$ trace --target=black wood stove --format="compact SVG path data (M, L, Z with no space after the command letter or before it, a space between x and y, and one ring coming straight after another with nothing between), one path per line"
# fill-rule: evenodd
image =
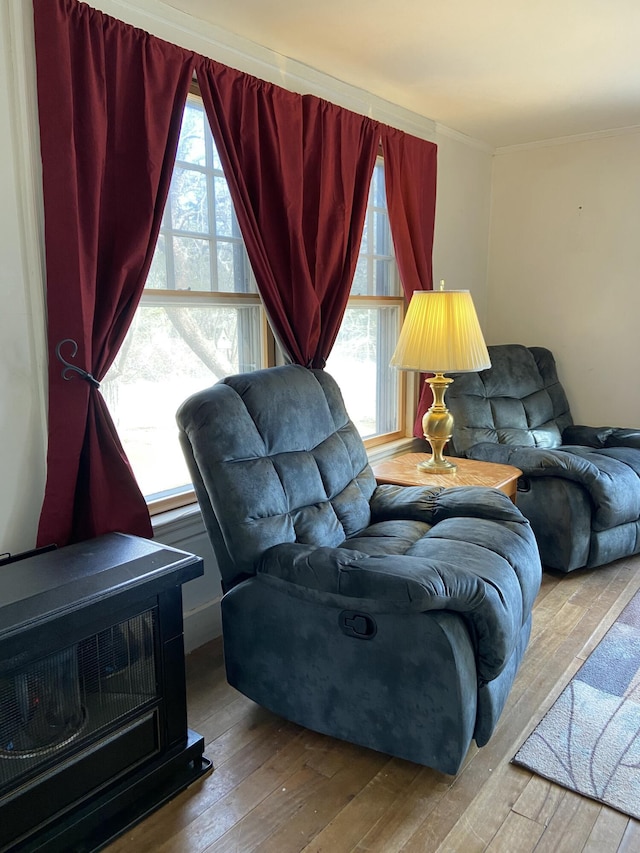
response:
M206 772L212 766L203 754L204 741L187 727L181 585L203 573L202 558L153 542L122 534L112 534L0 566L0 853L31 851L75 853L98 850Z

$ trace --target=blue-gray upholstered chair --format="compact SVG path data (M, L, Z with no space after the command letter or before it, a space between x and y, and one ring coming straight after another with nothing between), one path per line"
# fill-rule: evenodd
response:
M539 588L542 567L529 523L503 493L483 488L433 489L376 485L362 441L347 414L338 387L327 373L291 365L230 377L186 400L177 414L181 441L223 578L222 613L225 663L229 683L258 703L305 727L454 774L459 769L472 739L484 746L499 718L529 639L532 606Z
M594 567L640 552L640 429L633 429L574 425L566 395L558 379L555 361L549 349L517 345L489 346L492 367L479 373L453 375L454 381L447 391L447 404L455 419L454 434L446 452L479 460L512 464L524 472L518 483L518 506L530 521L537 539L543 565L565 572L584 567Z

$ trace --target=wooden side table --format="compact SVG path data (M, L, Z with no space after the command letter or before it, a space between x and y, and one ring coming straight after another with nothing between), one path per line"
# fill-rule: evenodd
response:
M373 465L372 469L378 483L385 483L398 485L455 487L468 486L479 486L495 488L505 493L516 504L517 480L522 473L520 469L509 465L479 461L463 458L456 458L457 470L453 473L435 474L417 470L417 464L430 456L426 453L409 453L387 459Z

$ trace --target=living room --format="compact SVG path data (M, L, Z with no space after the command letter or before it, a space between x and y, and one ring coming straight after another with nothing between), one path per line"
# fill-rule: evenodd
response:
M545 346L552 350L578 423L633 425L640 422L640 404L633 388L637 348L632 325L639 300L636 284L639 251L633 225L638 215L637 171L640 137L637 120L618 126L498 145L471 136L276 54L211 24L201 23L152 0L127 3L105 0L94 5L111 15L254 75L313 93L438 144L438 181L433 259L434 279L472 292L487 342ZM3 269L1 328L6 354L0 378L3 483L0 540L1 551L17 552L33 547L45 481L47 389L43 283L42 219L32 26L29 5L17 0L4 6L0 20L5 68L1 93L2 182L4 199L1 230ZM195 516L175 517L155 534L163 541L203 555L209 562L206 576L185 589L187 647L195 649L218 634L219 584L205 532ZM612 584L598 593L603 619L614 602L606 596L629 593L627 570L620 568ZM580 592L572 582L558 585L556 596L587 596L594 579Z

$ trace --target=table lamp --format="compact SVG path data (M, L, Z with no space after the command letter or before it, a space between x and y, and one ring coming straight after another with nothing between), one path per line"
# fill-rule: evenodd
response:
M451 459L443 458L443 448L452 435L454 419L444 403L446 388L454 381L443 373L474 372L489 368L491 363L469 290L444 290L444 281L440 281L440 290L428 291L414 291L391 363L396 368L436 374L426 379L433 392L433 404L424 415L422 425L424 434L432 449L431 458L419 464L417 468L432 473L455 473L456 465Z

